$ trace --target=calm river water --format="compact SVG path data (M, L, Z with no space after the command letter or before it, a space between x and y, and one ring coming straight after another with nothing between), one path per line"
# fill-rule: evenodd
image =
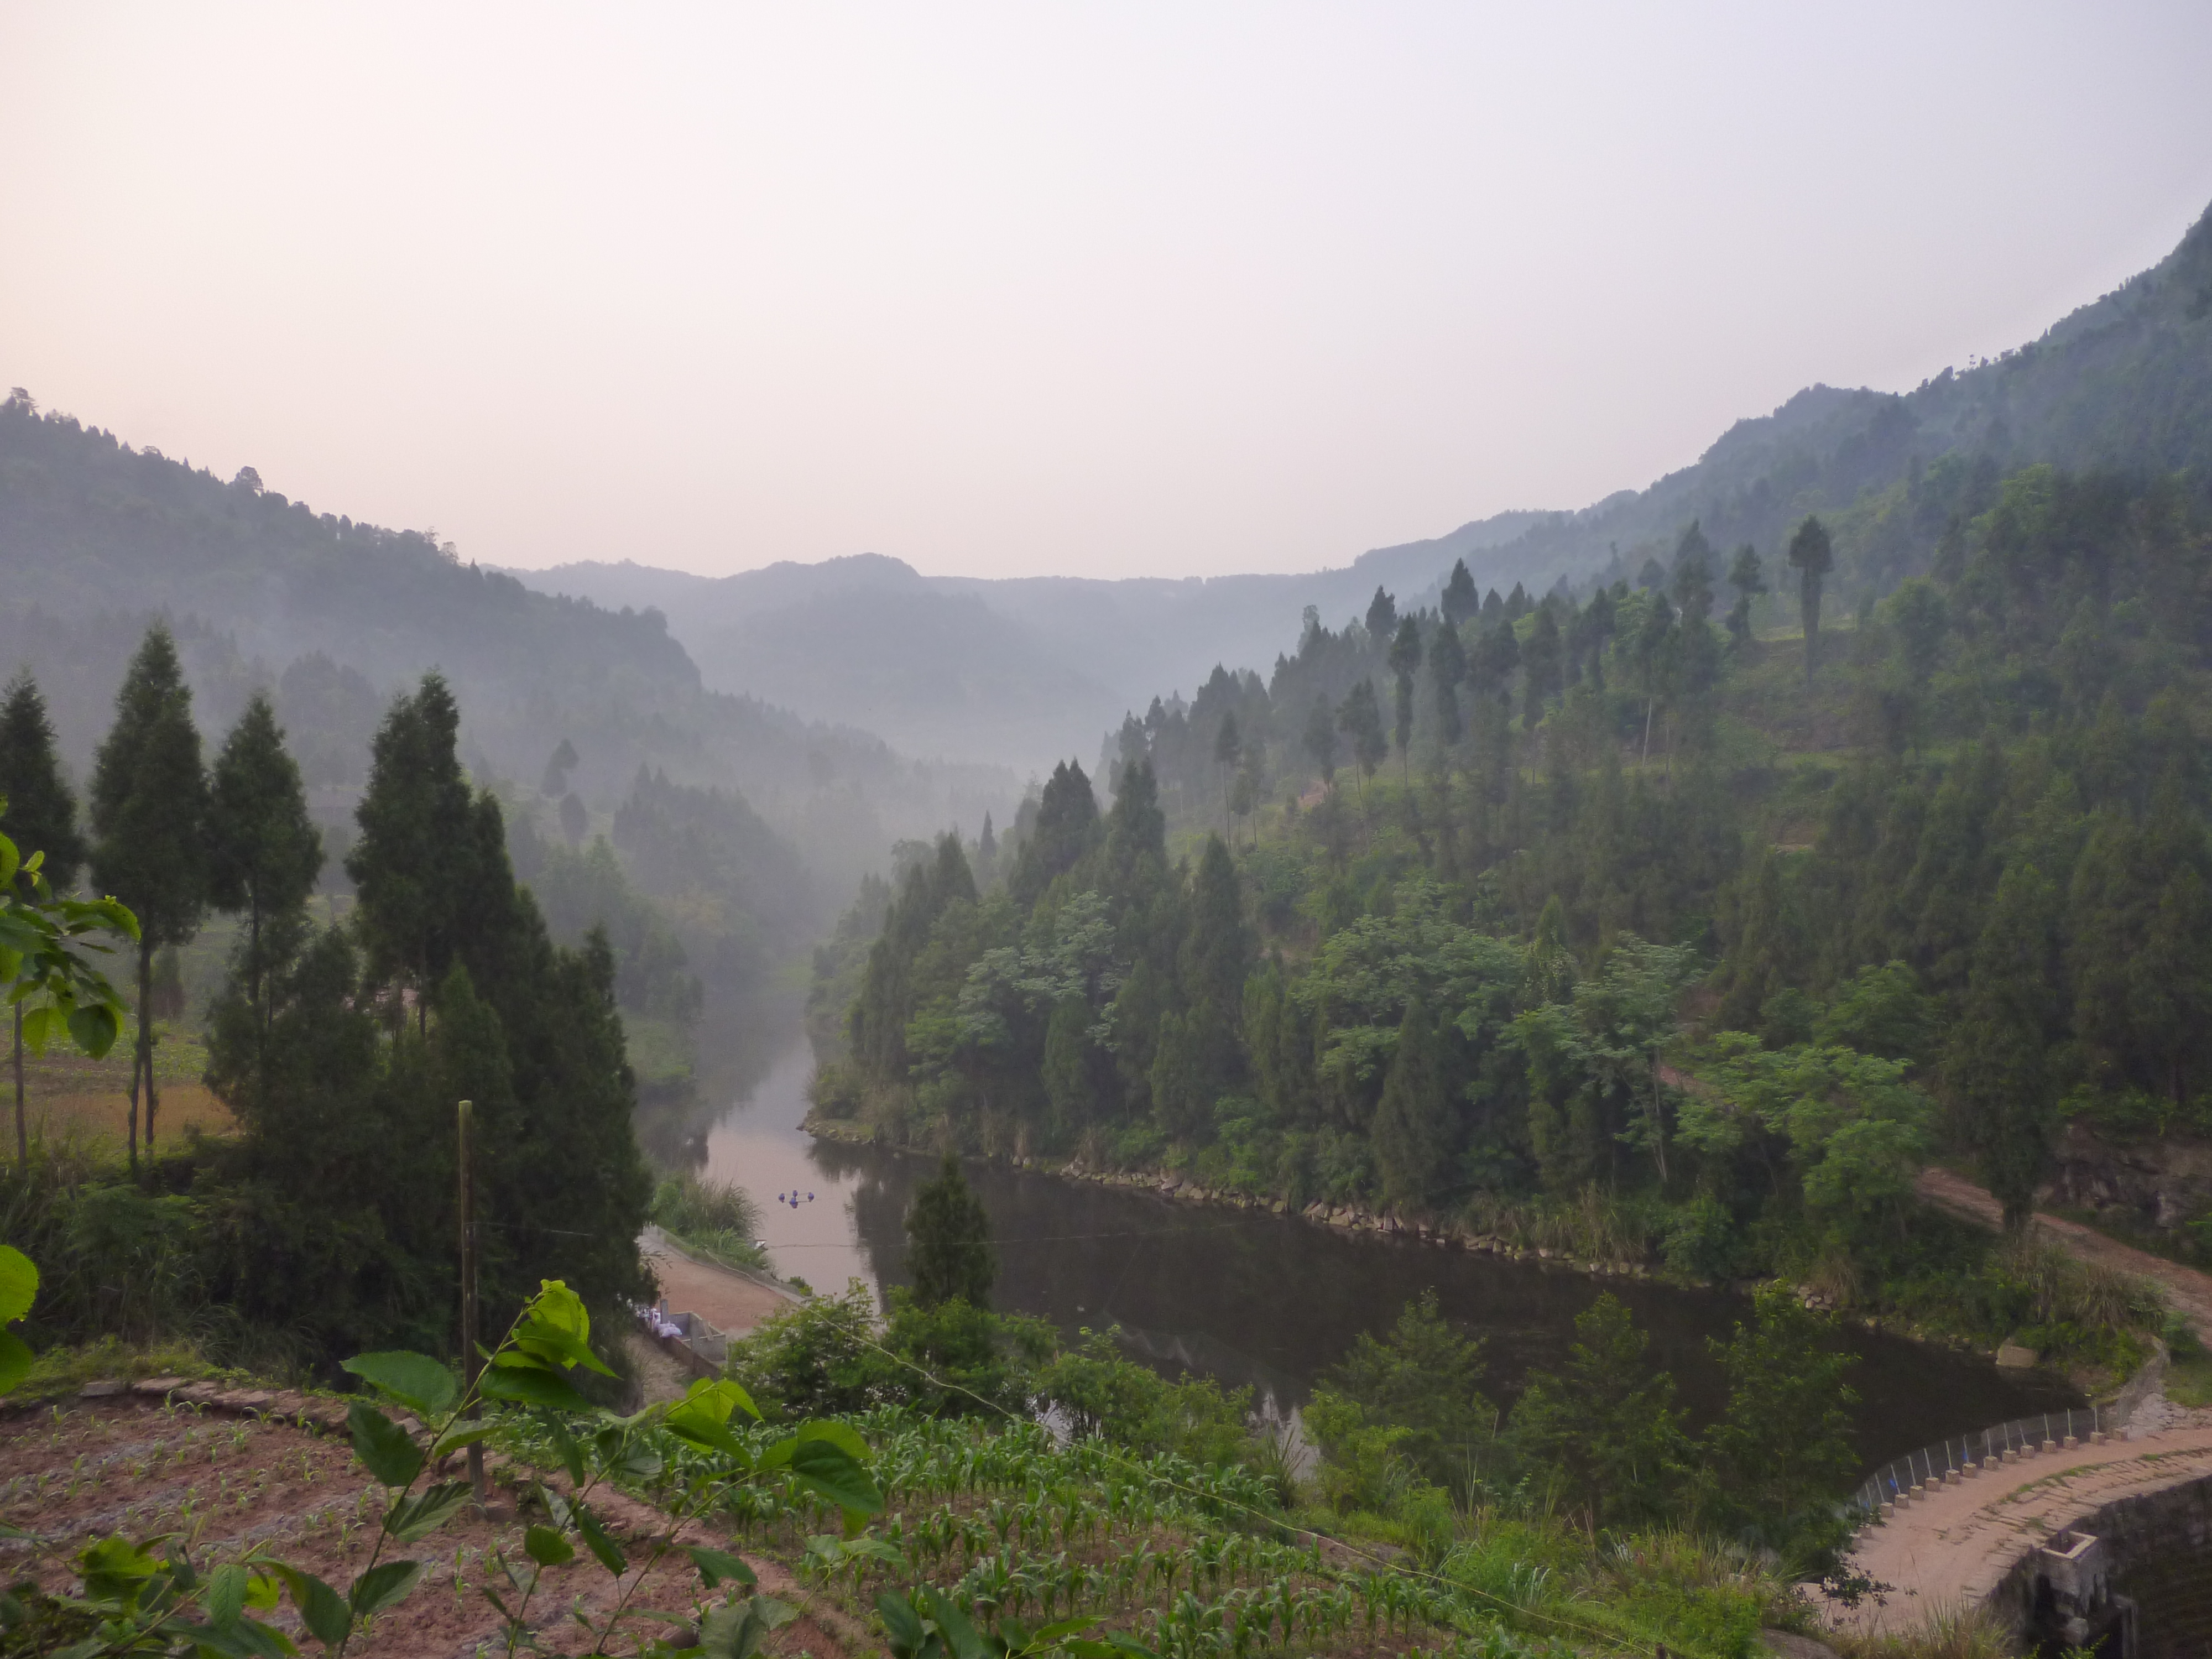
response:
M1718 1409L1723 1381L1705 1343L1728 1334L1747 1304L1726 1295L1592 1279L1564 1269L1334 1231L1288 1218L1212 1209L973 1164L966 1173L993 1215L1002 1267L994 1300L1002 1310L1042 1315L1067 1331L1118 1324L1132 1348L1164 1366L1207 1372L1292 1408L1359 1332L1383 1330L1407 1300L1432 1287L1445 1314L1485 1338L1492 1396L1508 1402L1529 1369L1558 1366L1572 1339L1572 1319L1607 1287L1628 1304L1698 1423ZM733 1083L736 1097L687 1149L712 1177L738 1182L763 1202L763 1231L779 1272L826 1291L858 1278L874 1293L903 1282L902 1219L913 1188L934 1171L927 1160L815 1140L800 1131L813 1055L794 1020L762 1049L766 1070ZM1887 1336L1856 1334L1857 1443L1869 1465L1946 1437L2034 1412L2081 1403L2063 1382Z

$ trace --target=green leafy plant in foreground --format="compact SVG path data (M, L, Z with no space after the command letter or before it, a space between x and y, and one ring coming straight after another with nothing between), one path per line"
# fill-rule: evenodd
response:
M572 1487L565 1495L538 1482L532 1493L549 1519L526 1530L523 1562L497 1562L507 1587L483 1589L504 1624L507 1652L536 1646L527 1618L544 1572L587 1554L619 1579L634 1565L592 1505L592 1494L606 1481L664 1482L672 1462L659 1449L670 1436L708 1456L687 1459L634 1580L596 1623L584 1617L593 1655L624 1652L650 1659L747 1659L764 1635L795 1615L787 1606L756 1594L753 1571L736 1555L696 1545L682 1550L702 1594L683 1616L632 1605L637 1592L686 1522L729 1498L731 1487L771 1478L787 1480L842 1510L848 1535L883 1506L859 1433L839 1421L811 1421L757 1453L731 1427L733 1413L759 1414L737 1383L696 1382L686 1397L626 1417L592 1407L570 1380L581 1370L611 1375L590 1348L588 1313L564 1283L546 1280L466 1389L444 1364L425 1355L399 1351L358 1355L345 1368L427 1426L421 1439L366 1395L351 1402L347 1422L356 1458L386 1492L372 1558L344 1591L257 1547L239 1560L203 1571L175 1534L135 1540L112 1534L77 1553L81 1593L56 1598L22 1586L0 1598L0 1636L12 1647L20 1635L61 1659L175 1652L275 1659L300 1651L289 1635L258 1617L289 1595L307 1631L329 1654L343 1654L369 1618L399 1604L422 1578L422 1563L388 1552L421 1540L471 1507L469 1483L423 1478L495 1429L480 1410L487 1401L544 1414ZM634 1633L647 1620L676 1632L675 1638ZM12 1263L0 1262L14 1306Z

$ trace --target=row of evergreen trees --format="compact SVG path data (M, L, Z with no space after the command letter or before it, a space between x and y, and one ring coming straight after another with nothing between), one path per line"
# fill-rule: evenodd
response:
M132 659L91 780L88 835L82 836L35 685L19 679L0 713L1 829L47 852L58 883L88 863L91 880L131 906L142 921L129 1157L139 1171L137 1097L145 1091L145 1151L155 1147L153 953L192 936L210 907L236 913L242 923L228 981L208 1018L209 1085L238 1119L241 1134L170 1158L149 1172L192 1209L184 1235L204 1291L240 1318L309 1335L319 1357L392 1342L448 1348L455 1297L456 1101L475 1103L477 1210L489 1226L482 1260L488 1309L516 1304L540 1277L562 1277L602 1305L641 1288L635 1244L650 1187L630 1130L634 1098L607 943L595 932L578 951L555 946L530 893L514 878L499 803L471 786L457 756L459 708L435 672L392 704L376 733L347 871L357 897L343 922L319 921L312 901L325 860L295 766L266 698L255 697L207 766L172 640L156 626Z

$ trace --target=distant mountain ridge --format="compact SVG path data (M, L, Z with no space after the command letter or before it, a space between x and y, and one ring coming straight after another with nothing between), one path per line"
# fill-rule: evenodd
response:
M556 745L567 739L579 757L568 783L595 811L611 812L646 765L681 783L738 790L778 831L796 842L833 887L883 863L894 840L1012 811L1020 781L1005 770L910 763L871 732L708 687L654 605L609 607L543 594L502 574L463 562L422 533L386 530L289 501L246 470L229 483L12 397L0 406L0 676L28 666L46 690L66 761L81 776L108 723L124 662L153 616L167 616L177 635L204 735L217 738L257 685L270 689L316 789L316 812L342 847L372 732L392 693L434 666L447 675L462 705L464 756L481 771L514 781L531 795Z
M1738 420L1693 463L1639 490L1621 490L1577 512L1504 512L1433 538L1369 550L1343 567L1302 574L1174 579L924 577L900 560L872 553L706 579L631 563L580 563L513 574L531 586L613 606L659 605L708 684L870 726L912 752L1000 757L1038 772L1056 755L1092 752L1097 733L1164 688L1195 688L1216 663L1263 670L1297 639L1306 605L1333 625L1363 611L1378 584L1406 607L1432 599L1455 561L1464 557L1480 587L1544 589L1636 574L1647 558L1664 559L1693 518L1721 548L1751 543L1774 565L1791 527L1808 513L1834 514L1951 457L2002 472L2034 462L2141 471L2212 470L2212 214L2208 212L2160 263L1998 360L1941 374L1905 395L1814 385L1767 415ZM840 678L802 659L799 629L833 612L850 626L847 640L883 657ZM976 650L1002 653L993 675L975 672ZM1875 560L1854 562L1893 583L1902 573ZM944 600L975 599L997 624Z

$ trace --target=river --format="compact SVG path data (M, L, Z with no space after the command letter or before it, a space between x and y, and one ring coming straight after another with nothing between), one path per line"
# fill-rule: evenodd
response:
M1291 1218L1176 1203L1151 1195L971 1163L966 1175L992 1214L1000 1260L997 1307L1047 1317L1066 1332L1119 1325L1129 1346L1165 1369L1204 1371L1290 1409L1361 1331L1382 1331L1407 1301L1432 1288L1445 1315L1484 1339L1492 1398L1509 1403L1530 1369L1558 1367L1573 1340L1572 1319L1607 1289L1627 1303L1697 1424L1718 1412L1724 1384L1706 1342L1728 1334L1747 1304L1727 1294L1593 1278L1567 1269L1327 1229ZM924 1158L817 1140L801 1131L813 1055L794 1019L762 1049L752 1075L732 1079L728 1106L689 1140L688 1155L709 1177L738 1182L763 1203L763 1231L778 1273L828 1291L858 1278L876 1295L903 1281L902 1218L914 1188L934 1172ZM2081 1401L2063 1381L2039 1373L2006 1373L1984 1360L1883 1334L1854 1331L1856 1443L1868 1465L1988 1424Z

